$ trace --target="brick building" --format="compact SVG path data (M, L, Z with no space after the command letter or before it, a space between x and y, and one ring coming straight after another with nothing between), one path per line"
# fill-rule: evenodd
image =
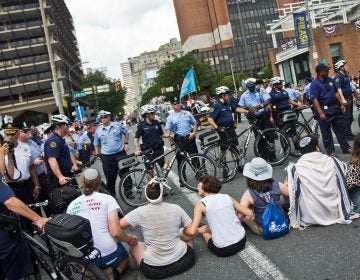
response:
M344 59L348 61L348 69L351 75L358 75L360 68L360 58L357 54L360 47L360 4L359 0L332 1L314 0L307 6L308 14L308 18L311 25L310 34L313 33L310 47L306 48L297 48L294 30L293 13L296 12L306 11L306 6L296 3L288 5L278 12L283 16L279 20L273 23L267 33L272 35L273 43L273 48L269 49L269 54L274 75L279 75L285 78L285 80L294 84L302 84L305 77L316 77L315 68L316 64L320 62L326 63L332 67L340 59ZM279 42L276 35L279 33L286 34L284 42ZM335 74L333 67L330 71L330 77Z

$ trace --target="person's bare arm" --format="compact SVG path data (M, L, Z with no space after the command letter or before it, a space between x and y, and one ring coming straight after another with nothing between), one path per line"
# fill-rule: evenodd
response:
M55 176L58 178L60 185L64 185L69 178L64 176L63 175L60 170L57 160L55 157L49 157L48 161L51 169Z
M196 203L194 210L194 216L192 222L188 227L184 228L183 232L185 235L192 236L192 237L197 235L198 233L198 228L201 222L202 217L205 213L206 210L204 205L203 205L200 201Z
M119 210L115 209L109 213L108 214L108 221L109 229L111 236L115 238L120 241L123 241L127 243L131 246L135 246L137 243L137 238L136 236L127 234L120 226L118 215L118 211Z
M238 201L233 198L232 199L233 203L235 210L236 208L237 213L242 215L249 216L253 214L253 212L248 208L250 207L246 207L238 202Z

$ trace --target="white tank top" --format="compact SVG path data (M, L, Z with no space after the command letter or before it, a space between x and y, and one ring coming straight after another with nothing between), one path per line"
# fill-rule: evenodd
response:
M230 196L225 194L217 194L204 197L201 201L206 207L206 217L207 221L212 233L212 239L215 246L219 248L223 248L236 243L243 239L245 235L245 231L236 215L236 212L233 205L233 202Z

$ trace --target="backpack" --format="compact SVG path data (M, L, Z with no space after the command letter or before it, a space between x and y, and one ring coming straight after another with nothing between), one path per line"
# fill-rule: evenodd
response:
M270 201L266 200L260 196L256 192L252 192L267 204L266 208L262 216L262 225L261 223L262 230L262 234L264 239L272 239L276 238L281 237L289 233L289 225L287 220L284 214L273 202L271 196L271 191L270 194Z
M68 205L75 199L81 195L80 191L68 185L65 185L61 187L56 187L50 192L49 196L49 200L48 209L50 210L51 214L60 214L65 213Z

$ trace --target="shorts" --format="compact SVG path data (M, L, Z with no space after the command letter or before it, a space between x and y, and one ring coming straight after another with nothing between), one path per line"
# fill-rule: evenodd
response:
M98 266L102 268L110 267L115 268L123 261L129 257L128 253L121 243L117 243L117 249L112 253L106 256L99 257L95 259L94 258L94 263Z
M24 239L15 242L17 243L5 260L0 260L0 279L2 274L6 275L6 279L19 279L28 275L32 273L33 269L32 262L30 254L29 249L26 244L26 241Z
M244 238L240 240L240 241L234 244L225 247L219 248L214 245L212 238L211 237L208 241L208 247L210 251L214 254L219 257L226 257L234 255L241 250L245 248L246 242L246 236L244 236Z
M177 261L173 263L163 266L154 266L146 264L142 258L139 269L145 277L152 279L161 279L180 274L184 272L190 268L195 264L195 255L193 249L187 244L187 251L184 256Z

